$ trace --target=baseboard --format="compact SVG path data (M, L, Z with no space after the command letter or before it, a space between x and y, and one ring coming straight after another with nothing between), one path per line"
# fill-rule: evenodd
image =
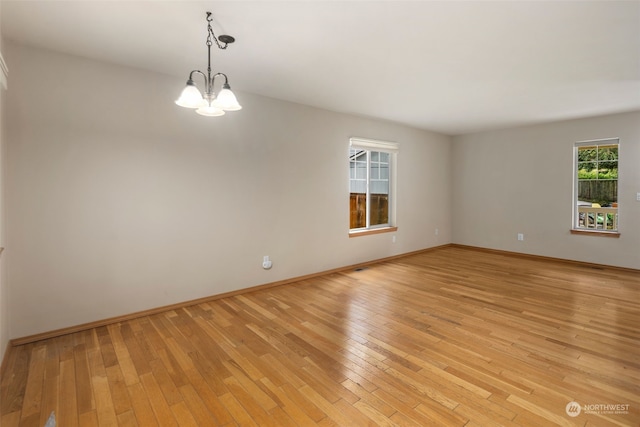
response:
M417 254L437 250L451 245L449 244L438 246L410 252L374 260L301 276L291 278L215 295L146 310L100 320L69 327L54 330L19 338L12 339L7 347L18 346L87 330L165 312L234 296L293 283L318 277L363 267Z
M591 268L606 269L629 272L640 273L640 269L636 269L609 265L605 264L599 264L561 258L552 257L515 252L467 245L453 243L448 246L457 248L477 251L521 258L544 261L556 262Z

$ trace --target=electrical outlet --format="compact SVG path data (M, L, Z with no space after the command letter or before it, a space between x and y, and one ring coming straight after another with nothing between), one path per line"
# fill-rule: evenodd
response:
M638 192L636 196L636 200L639 201L640 201L640 192Z
M524 234L522 233L518 233L517 236L517 240L519 241L523 241L524 239Z
M392 243L396 243L396 235L393 235L392 238Z
M437 237L439 234L439 230L440 229L436 228L434 233Z
M270 256L264 256L263 259L262 267L266 270L270 269L272 266L272 262L269 257Z

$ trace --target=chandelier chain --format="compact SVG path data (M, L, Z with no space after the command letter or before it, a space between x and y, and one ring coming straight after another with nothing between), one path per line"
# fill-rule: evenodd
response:
M218 48L223 50L227 48L227 43L221 44L215 34L212 28L211 23L212 21L211 12L207 12L208 32L208 34L206 44L208 47L212 46L212 37L215 42Z

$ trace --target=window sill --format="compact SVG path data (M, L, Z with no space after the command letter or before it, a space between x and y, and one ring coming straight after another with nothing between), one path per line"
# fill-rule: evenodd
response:
M572 235L573 234L587 235L605 237L619 238L620 237L620 233L616 231L589 230L584 229L571 229L570 231Z
M390 227L386 227L356 231L351 231L349 232L349 236L350 238L354 237L358 237L368 235L384 233L397 231L398 227L394 226Z

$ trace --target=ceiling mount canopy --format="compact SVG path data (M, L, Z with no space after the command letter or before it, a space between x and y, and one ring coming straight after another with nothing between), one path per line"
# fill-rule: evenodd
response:
M212 12L207 12L208 34L206 41L208 53L208 62L207 75L199 70L194 70L190 72L186 85L180 96L175 102L177 105L188 108L194 108L198 114L211 117L224 115L226 111L236 111L242 108L238 102L229 85L227 75L219 72L212 75L211 64L211 47L214 41L219 49L224 50L227 46L235 41L234 37L227 35L222 35L216 37L211 26L212 18ZM200 74L204 79L205 85L204 96L196 86L193 79L194 74ZM224 79L220 92L216 95L214 91L214 82L217 77L223 77Z

